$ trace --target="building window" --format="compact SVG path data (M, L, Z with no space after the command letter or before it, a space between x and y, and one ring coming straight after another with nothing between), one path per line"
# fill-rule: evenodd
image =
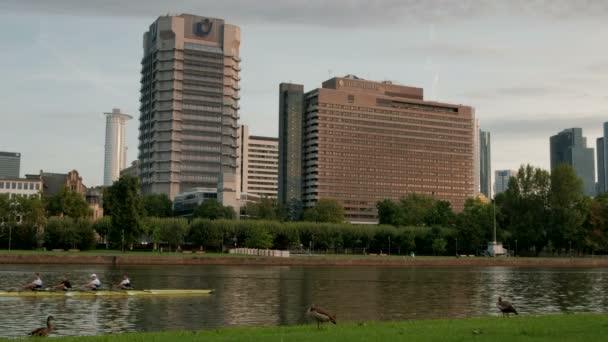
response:
M34 188L34 183L29 183L29 190L33 190Z
M36 191L37 190L40 190L40 184L37 183L35 186Z
M4 187L4 182L0 182L0 189L3 189Z
M18 184L17 182L17 189L20 190L21 190L23 185L20 181Z
M14 182L11 183L11 188L14 189L16 189L16 183Z

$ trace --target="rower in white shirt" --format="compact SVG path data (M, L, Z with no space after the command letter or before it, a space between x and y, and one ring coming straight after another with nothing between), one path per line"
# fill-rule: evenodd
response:
M96 290L100 289L101 285L101 283L97 277L97 275L95 274L91 274L90 279L91 277L91 281L83 287L88 288L92 290Z
M41 290L43 287L43 283L38 272L37 271L34 275L34 280L30 283L23 286L24 289L37 290Z

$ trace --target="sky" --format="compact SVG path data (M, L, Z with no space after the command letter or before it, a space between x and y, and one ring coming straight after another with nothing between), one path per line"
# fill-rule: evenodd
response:
M608 3L602 0L490 0L430 1L390 0L263 0L183 0L179 1L141 0L1 0L0 8L0 151L22 152L21 174L78 170L87 186L103 184L105 113L117 107L134 116L127 129L128 161L137 159L140 62L142 55L142 35L159 15L188 13L219 18L241 27L241 123L248 125L253 135L278 136L278 89L281 82L300 83L308 90L320 87L324 79L349 74L376 81L390 80L399 84L424 88L425 100L469 105L475 108L481 128L491 132L492 169L516 169L523 163L549 169L549 137L566 128L581 127L590 147L595 148L595 139L601 135L602 122L608 121Z

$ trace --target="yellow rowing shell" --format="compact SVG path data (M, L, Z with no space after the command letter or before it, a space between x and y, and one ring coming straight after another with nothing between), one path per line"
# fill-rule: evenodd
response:
M87 291L7 291L0 291L0 297L95 297L99 296L106 297L149 296L180 296L203 295L208 295L215 291L211 289L169 289L165 290L151 289L149 290L119 290L111 291L107 290Z

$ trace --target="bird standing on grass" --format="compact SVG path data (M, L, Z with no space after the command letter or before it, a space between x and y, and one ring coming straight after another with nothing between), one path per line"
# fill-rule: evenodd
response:
M324 309L319 307L314 304L313 304L307 309L307 314L312 317L317 321L317 325L319 329L321 324L329 321L336 325L336 316L330 313Z
M510 313L515 313L513 314L518 315L517 311L511 303L507 301L503 301L501 297L498 297L498 299L497 306L504 316L506 315L508 318Z
M29 333L28 335L33 336L42 337L46 337L53 331L54 327L51 322L53 320L53 316L48 316L47 321L47 326L45 327L38 328Z

